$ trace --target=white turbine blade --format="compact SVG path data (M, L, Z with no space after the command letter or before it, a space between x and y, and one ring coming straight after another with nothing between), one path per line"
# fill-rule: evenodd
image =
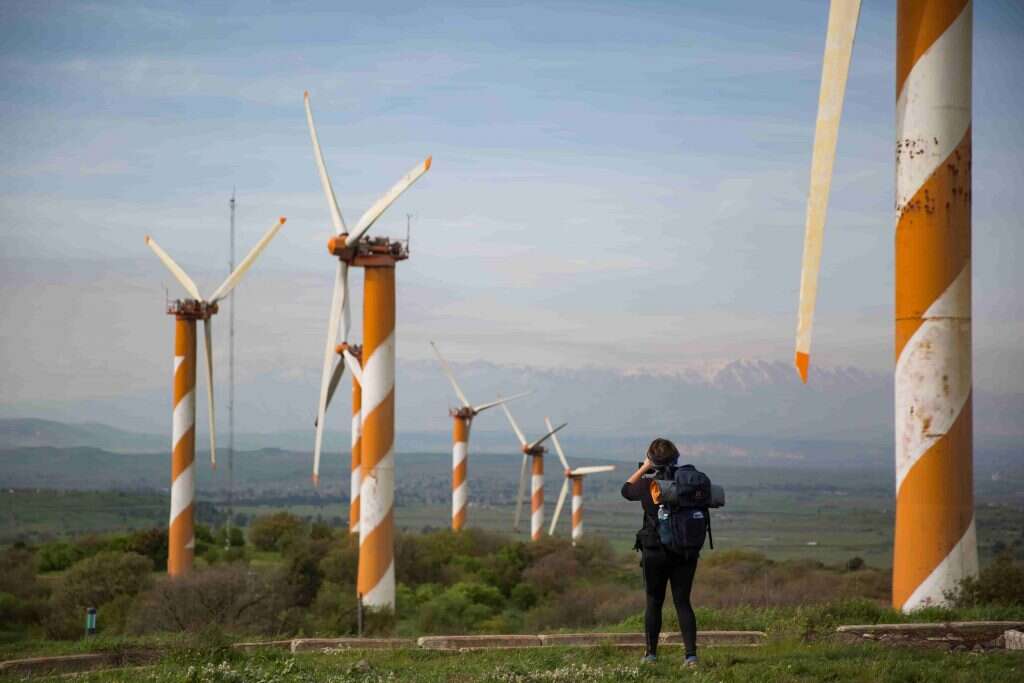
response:
M361 386L362 384L362 378L361 367L358 359L346 348L343 352L345 362L356 381Z
M318 406L314 452L313 480L316 485L319 479L319 467L324 425L324 417L327 405L327 395L331 378L333 361L336 354L336 346L341 309L347 297L346 291L347 279L347 264L339 259L334 290L332 298L322 371L321 388Z
M210 447L211 466L216 469L216 455L215 412L213 381L212 331L212 318L205 318L203 321L207 377L206 377L208 405L208 412Z
M576 468L577 469L571 471L571 475L584 475L608 472L615 470L615 465L607 465L605 466L588 466Z
M523 433L515 421L508 409L505 403L500 403L514 431L523 447L527 447L527 442Z
M221 300L227 296L238 283L256 259L286 222L286 218L282 216L275 225L270 228L214 293L210 299L211 303Z
M803 382L807 383L812 330L828 201L835 159L840 120L860 6L860 0L833 0L830 7L820 89L811 168L810 186L806 217L795 350L795 364Z
M552 520L549 530L549 535L553 535L562 509L569 490L570 482L570 478L566 477L560 492Z
M331 377L325 406L325 411L329 406L338 385L343 375L346 365L343 359L338 359L334 366ZM318 424L319 418L316 418L314 425Z
M507 397L498 399L494 401L482 404L473 408L473 413L479 413L488 409L525 396L530 395L533 391L527 391Z
M315 126L311 109L309 94L307 90L304 94L304 102L307 121L314 151L314 155L323 191L329 207L332 221L336 234L341 234L347 231L326 167Z
M471 407L469 402L460 388L450 367L441 354L435 343L431 340L430 344L437 358L457 395L465 407Z
M525 488L527 472L527 462L528 456L523 454L517 494L514 521L514 529L518 531L520 523L521 513Z
M180 266L156 243L154 239L147 235L145 238L145 242L158 257L172 274L192 297L197 300L203 300L196 285Z
M552 437L552 440L559 458L565 469L566 470L571 469L568 464L567 460L561 447L557 437L554 432L550 419L546 417L545 419L545 423Z
M541 444L550 437L565 427L568 423L563 423L556 428L550 431L539 439L535 441L527 446L527 450L532 450Z
M425 161L418 164L383 195L365 212L346 241L346 246L352 246L357 243L388 207L431 167L432 157L428 157Z

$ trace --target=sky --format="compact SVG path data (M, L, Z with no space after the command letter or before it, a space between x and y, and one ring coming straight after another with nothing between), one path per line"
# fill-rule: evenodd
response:
M411 213L412 259L399 265L398 354L409 361L429 358L428 340L437 339L453 361L668 372L742 359L790 360L792 353L808 176L827 12L825 1L768 3L715 1L679 3L274 3L4 2L0 7L0 381L0 414L40 414L50 401L97 401L169 390L173 327L163 305L183 293L142 242L152 234L209 295L228 271L228 197L237 191L238 257L282 214L289 222L237 289L238 378L243 383L269 374L308 380L314 405L335 263L325 252L330 217L318 182L302 107L303 90L310 90L322 146L343 213L349 223L416 162L433 154L433 168L373 227L373 233L403 237ZM864 0L853 57L828 217L813 350L814 363L892 372L895 3ZM975 6L973 243L975 384L988 392L1024 393L1024 272L1015 259L1024 252L1020 73L1024 73L1024 7L993 0ZM218 382L226 367L227 315L214 320Z

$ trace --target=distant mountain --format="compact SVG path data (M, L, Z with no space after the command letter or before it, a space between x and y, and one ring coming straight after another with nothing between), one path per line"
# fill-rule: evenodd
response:
M34 418L0 419L0 448L12 449L17 448L48 447L56 448L87 447L115 452L128 452L151 451L167 448L169 437L131 432L96 422L74 424Z
M813 368L809 385L802 385L790 364L752 359L668 371L639 368L618 371L595 367L557 369L476 362L452 365L469 399L482 403L499 395L529 390L534 393L511 404L512 410L528 434L541 432L544 417L570 422L564 438L630 444L630 449L656 435L693 436L763 437L773 440L837 440L889 447L892 442L892 376L849 368ZM119 432L108 440L89 423L57 426L40 421L0 422L0 445L91 446L108 450L148 451L168 449L170 408L166 391L148 394L48 405L45 413L65 422L89 421L117 425ZM312 425L319 380L314 369L301 372L268 368L266 373L238 385L236 393L236 445L239 450L272 447L307 451L312 445ZM433 361L399 361L396 388L397 447L402 451L444 449L450 427L448 408L456 402L452 389ZM974 402L975 433L980 438L1024 439L1024 394L976 394ZM501 448L513 438L500 408L482 414L472 426L477 447ZM327 448L342 451L348 442L349 391L341 389L330 409ZM196 443L205 444L205 391L199 391ZM226 446L225 405L218 406L220 443ZM43 411L24 410L29 416Z

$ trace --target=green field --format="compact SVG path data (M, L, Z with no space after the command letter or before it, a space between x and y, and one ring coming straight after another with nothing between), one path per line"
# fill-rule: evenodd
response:
M835 565L858 555L870 565L884 567L890 564L893 517L891 473L883 470L843 471L798 467L757 468L707 464L707 471L726 487L728 506L713 513L714 538L718 549L753 549L775 559L807 558ZM0 491L0 544L20 540L34 542L51 538L166 525L168 501L165 492L112 492L20 489ZM450 482L445 468L446 454L404 455L396 493L396 519L400 529L417 530L445 528L449 522ZM511 534L518 467L515 458L479 457L470 471L470 526ZM234 507L242 525L254 516L284 510L339 527L347 520L347 499L336 482L317 491L305 484L279 493L263 489L240 491ZM1024 501L1012 482L980 480L976 483L979 544L983 561L993 556L993 549L1024 543ZM606 538L618 550L629 549L641 520L637 505L623 500L618 491L625 472L588 479L585 491L584 534ZM221 491L200 492L197 513L200 523L217 526L225 522L226 501ZM561 482L559 472L548 472L546 479L546 517L549 524ZM557 534L568 535L569 511L564 510ZM528 537L528 516L524 514L520 537Z

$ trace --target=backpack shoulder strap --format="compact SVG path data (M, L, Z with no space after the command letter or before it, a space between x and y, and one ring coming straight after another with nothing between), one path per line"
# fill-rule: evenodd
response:
M711 517L709 508L705 507L704 510L709 547L712 551L714 549L712 532L711 527Z

